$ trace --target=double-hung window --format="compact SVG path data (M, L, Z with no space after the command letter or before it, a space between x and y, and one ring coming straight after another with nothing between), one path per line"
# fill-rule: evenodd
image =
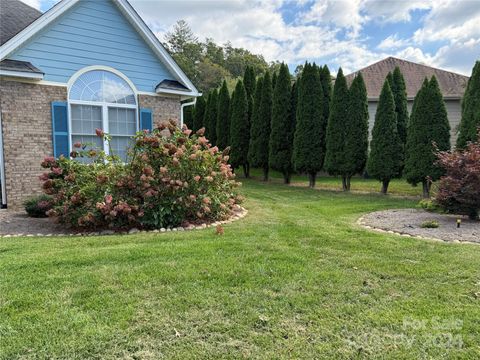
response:
M103 149L108 155L111 151L120 157L123 161L127 161L127 152L132 143L132 138L138 129L137 103L135 93L125 80L111 72L103 70L94 70L83 73L71 87L69 94L71 140L69 144L75 144L76 142L93 144L96 149ZM111 135L112 139L109 145L96 135L94 131L98 128Z

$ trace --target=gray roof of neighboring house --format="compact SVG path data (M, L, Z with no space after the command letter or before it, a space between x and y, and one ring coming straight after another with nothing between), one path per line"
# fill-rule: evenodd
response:
M0 45L2 45L42 15L41 12L18 0L0 0Z
M159 88L173 90L179 90L181 91L190 90L178 81L165 79L166 80L161 81L156 87L157 90Z
M6 59L0 62L0 70L11 71L23 72L32 73L43 74L43 72L39 69L34 66L30 63L29 62Z
M407 97L412 100L417 93L426 77L430 78L433 74L437 79L444 98L461 98L464 94L469 77L459 74L408 61L392 57L387 58L346 76L347 82L350 84L358 72L361 72L365 82L369 99L378 99L387 74L392 71L398 66L403 74L406 83Z

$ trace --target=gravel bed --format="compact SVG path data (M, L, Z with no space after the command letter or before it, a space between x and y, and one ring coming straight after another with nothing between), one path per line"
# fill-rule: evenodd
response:
M106 230L95 232L82 232L74 231L65 227L64 225L58 224L48 218L29 218L25 212L17 212L9 210L0 210L0 237L36 236L68 236L79 235L86 236L103 235L124 234L128 233L131 234L141 232L151 232L156 233L160 232L181 231L196 230L214 227L219 225L226 224L245 217L248 211L242 207L239 206L231 217L226 220L209 223L194 224L187 227L165 228L156 230L146 231L135 229L131 229L127 232L116 232L112 230Z
M480 243L480 221L471 221L467 217L443 214L433 213L417 209L396 209L390 210L373 212L366 215L359 219L359 224L368 227L396 233L403 234L453 242L471 242ZM439 228L422 228L421 225L424 221L433 221L438 221ZM461 219L461 225L458 229L456 223L457 219Z

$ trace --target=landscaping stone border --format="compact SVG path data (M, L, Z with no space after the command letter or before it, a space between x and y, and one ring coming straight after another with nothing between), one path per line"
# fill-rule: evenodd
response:
M54 233L49 233L45 234L39 233L34 234L28 233L4 234L0 234L0 238L30 237L57 237L80 236L95 236L118 235L124 235L140 233L161 233L176 232L198 230L215 227L221 225L228 224L243 218L248 214L248 210L238 205L238 208L230 218L225 220L209 223L205 223L194 225L193 224L187 227L172 227L150 230L141 230L134 228L127 231L121 231L117 232L113 230L106 230L95 232L76 232Z
M384 228L377 226L373 226L371 222L366 219L370 214L380 213L378 212L374 212L362 215L361 217L357 219L356 224L366 229L375 231L381 233L385 233L398 235L404 237L426 240L442 242L447 243L456 243L480 245L480 238L479 242L473 241L453 239L443 239L431 236L426 236L415 234L408 233L403 231ZM393 211L397 212L403 209L394 209ZM388 211L379 211L384 213ZM407 210L413 210L412 208Z

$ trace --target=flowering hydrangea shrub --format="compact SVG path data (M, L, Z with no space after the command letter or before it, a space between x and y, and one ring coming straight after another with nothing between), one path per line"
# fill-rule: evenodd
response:
M445 169L446 174L440 180L436 197L435 202L446 211L457 214L467 215L472 219L478 219L480 210L480 131L478 143L470 142L465 150L460 150L453 152L438 152L438 164Z
M47 214L73 227L88 228L109 228L118 229L139 228L150 229L194 223L214 221L227 218L242 199L235 190L239 183L234 180L234 175L228 161L227 151L219 152L217 147L213 147L203 135L203 128L194 134L185 127L180 130L173 121L149 132L143 131L136 134L132 148L129 152L129 161L125 164L113 155L107 156L104 152L90 149L84 144L75 144L75 149L69 158L46 158L42 164L48 171L42 175L44 192L52 196L54 207ZM109 135L99 131L97 135L109 142ZM79 158L89 158L89 164L75 161ZM170 136L163 136L166 130Z

